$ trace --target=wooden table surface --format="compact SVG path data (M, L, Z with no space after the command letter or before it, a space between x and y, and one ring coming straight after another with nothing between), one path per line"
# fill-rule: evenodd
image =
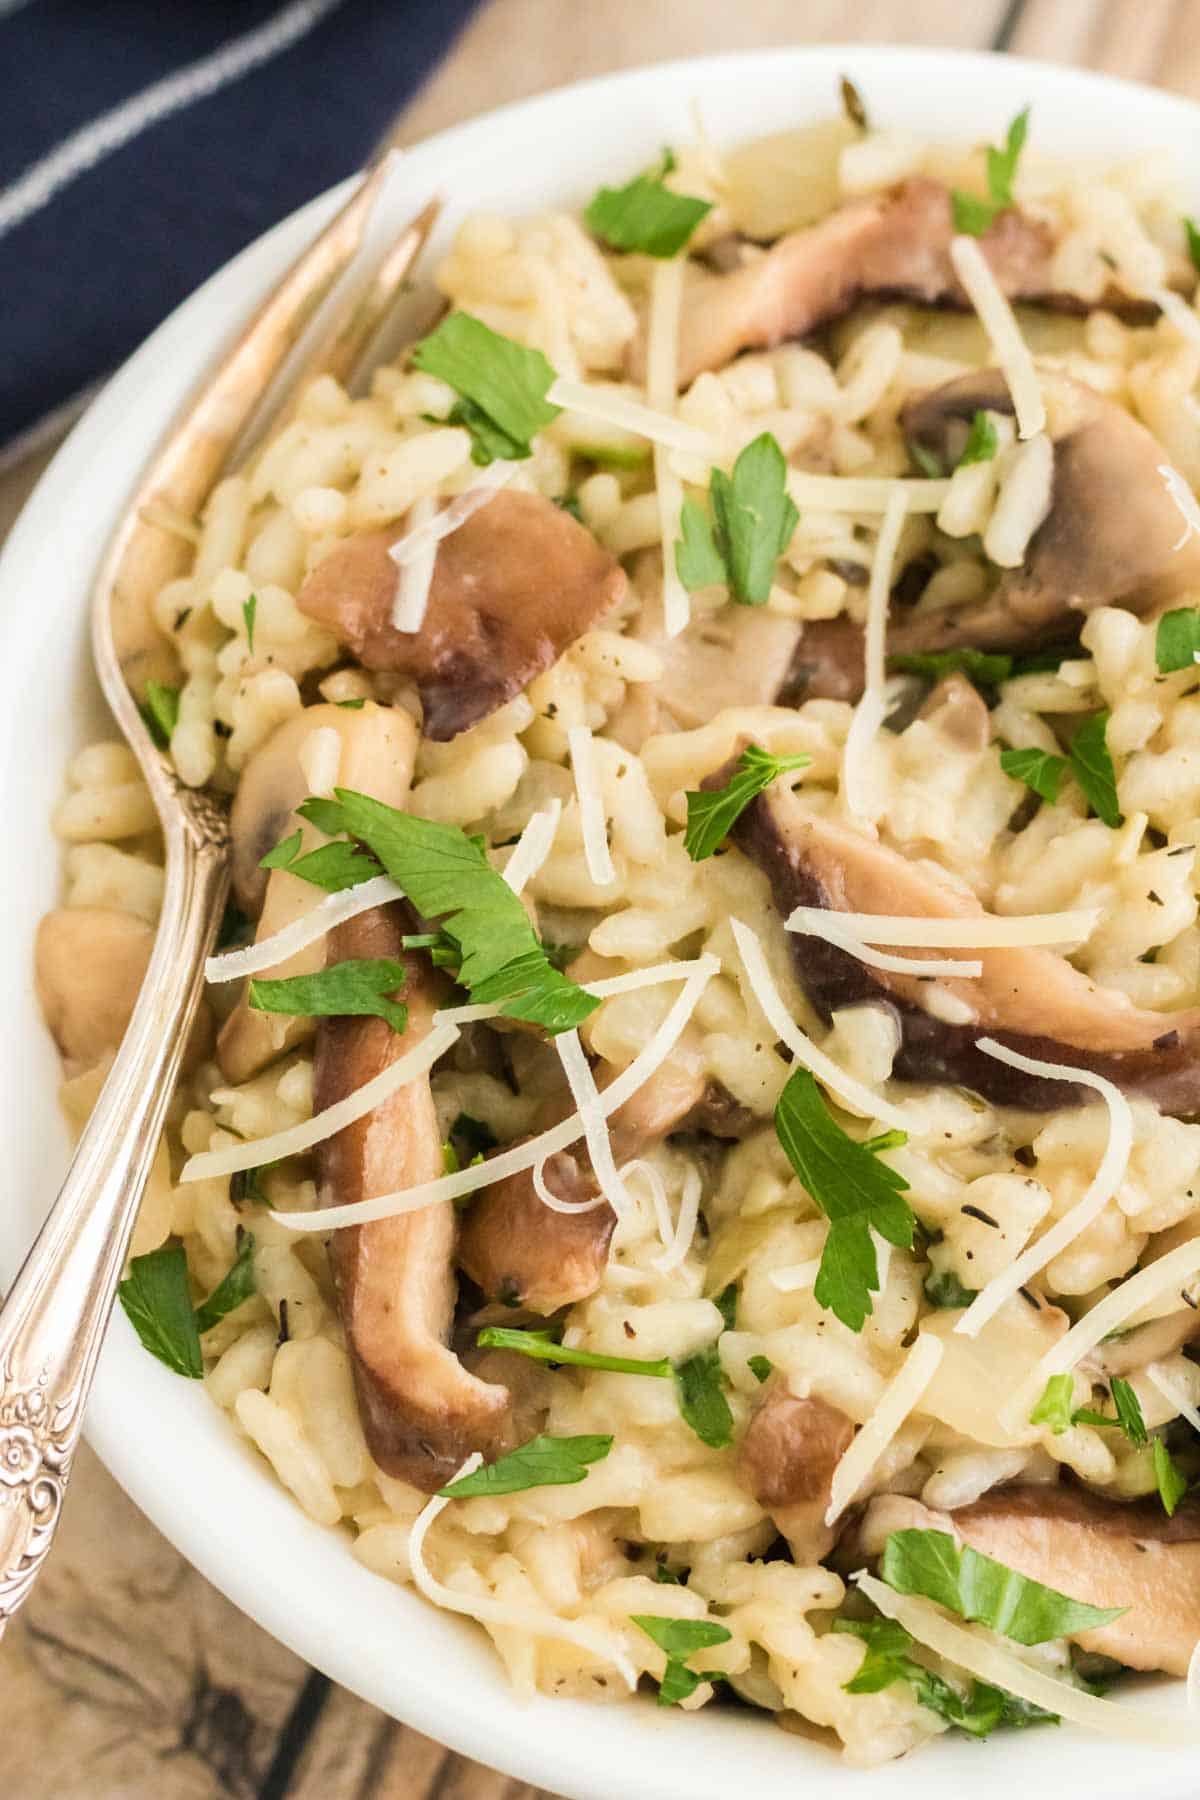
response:
M375 1800L538 1800L532 1790L446 1751L333 1685L259 1630L195 1572L133 1507L86 1447L78 1459L55 1557L0 1651L3 1703L0 1733L0 1796L16 1800ZM397 123L404 142L503 102L597 72L721 48L836 41L954 44L996 49L1112 71L1200 97L1200 0L836 0L488 0L447 61ZM6 529L55 446L49 444L0 473L0 536Z

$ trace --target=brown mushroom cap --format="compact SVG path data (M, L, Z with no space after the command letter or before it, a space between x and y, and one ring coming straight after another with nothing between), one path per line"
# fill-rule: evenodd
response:
M817 1396L799 1398L776 1380L756 1410L737 1448L737 1478L773 1518L781 1534L787 1538L797 1562L807 1566L823 1559L835 1540L835 1530L825 1525L834 1472L854 1436L854 1423L842 1412Z
M843 315L862 298L872 295L899 297L929 304L967 304L948 254L954 228L950 191L939 182L915 177L889 195L852 201L815 225L780 238L765 255L730 273L714 275L691 264L681 324L678 383L684 388L703 370L721 368L742 350L774 347ZM1012 299L1049 298L1052 238L1045 227L1010 208L977 240L1002 290Z
M329 1247L367 1443L380 1468L427 1491L436 1491L474 1450L491 1457L505 1447L510 1433L508 1392L469 1373L447 1345L454 1310L453 1253L456 1225L453 1207L440 1205L334 1233ZM409 974L402 996L409 1006L407 1031L400 1036L378 1017L323 1018L319 1022L314 1070L314 1106L318 1111L334 1104L416 1046L430 1031L436 999L433 976L425 960L404 954L400 940L407 926L401 906L364 913L330 934L329 962L355 957L388 957L404 962ZM366 1116L316 1147L321 1205L342 1204L438 1178L443 1172L441 1141L428 1077L419 1077Z
M1083 1489L1041 1484L995 1488L976 1502L948 1514L936 1513L918 1503L889 1496L870 1505L858 1533L872 1549L880 1536L872 1515L885 1518L887 1529L915 1528L949 1531L963 1543L1031 1578L1098 1607L1127 1609L1120 1618L1100 1628L1073 1635L1082 1649L1111 1657L1131 1668L1184 1675L1200 1632L1200 1507L1185 1500L1170 1518L1156 1499L1130 1504L1115 1502Z
M655 682L630 684L626 699L610 723L610 731L623 746L636 752L648 736L666 730L704 726L723 708L771 704L788 689L801 635L800 624L767 610L730 603L706 618L694 620L689 630L669 640L661 633L661 620L644 617L634 635L654 648L662 660L662 674ZM862 653L860 641L858 660L861 674Z
M993 1101L1041 1110L1084 1099L1084 1091L1059 1081L1028 1076L976 1050L976 1038L986 1034L1033 1058L1082 1066L1106 1075L1126 1090L1151 1097L1166 1111L1193 1114L1200 1106L1200 1009L1164 1014L1139 1009L1120 991L1100 988L1061 956L1044 949L980 950L983 973L979 980L945 979L940 985L971 1010L971 1022L951 1025L923 1008L925 984L920 978L878 971L821 939L794 934L790 939L797 975L814 1005L826 1020L837 1008L872 1000L890 1005L900 1026L901 1042L893 1070L899 1078L966 1085ZM811 813L793 794L772 792L757 799L743 814L733 834L740 848L768 875L777 907L785 919L797 904L843 911L907 916L971 918L983 910L977 902L938 880L937 875L857 831Z
M1137 613L1152 612L1200 585L1200 537L1189 530L1165 481L1170 469L1166 451L1154 436L1123 407L1064 375L1042 368L1038 377L1047 404L1049 433L1055 445L1051 510L1030 539L1021 568L1002 571L995 587L983 600L962 607L898 617L889 634L889 650L905 653L957 647L1012 648L1060 636L1074 615L1116 602ZM976 410L1012 413L1012 403L1002 373L991 369L965 375L910 402L901 417L907 438L951 467L957 461Z
M247 762L231 816L236 891L243 906L252 916L258 912L257 941L265 941L324 901L324 890L282 869L259 870L260 857L299 828L306 849L314 848L324 837L293 811L310 792L299 758L301 749L315 729L332 728L341 740L339 783L394 806L403 806L409 790L417 741L416 725L405 711L370 703L351 711L330 703L306 708L279 728ZM244 992L218 1035L218 1057L223 1074L231 1083L247 1080L275 1058L313 1035L315 1024L307 1018L251 1010ZM313 973L323 965L325 950L320 940L268 971L273 980Z
M423 625L417 633L398 632L391 617L399 571L387 553L397 534L388 530L362 531L339 544L312 570L297 599L300 610L335 634L367 668L399 672L414 680L424 708L424 735L444 742L473 726L518 694L535 676L552 666L575 640L608 613L624 596L627 578L613 557L567 512L542 496L506 489L440 542Z

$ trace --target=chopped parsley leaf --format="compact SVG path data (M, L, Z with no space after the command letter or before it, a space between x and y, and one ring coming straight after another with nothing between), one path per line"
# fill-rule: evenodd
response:
M779 776L808 766L812 759L805 753L777 758L752 742L743 751L727 784L721 789L688 791L685 796L687 804L687 826L684 841L686 852L694 862L704 860L715 852L747 806Z
M688 591L726 581L733 600L746 605L764 605L769 597L777 559L785 553L800 516L786 489L787 464L781 448L771 432L763 432L739 453L730 476L715 467L710 474L711 523L695 501L686 502L681 515L683 537L675 546L676 571Z

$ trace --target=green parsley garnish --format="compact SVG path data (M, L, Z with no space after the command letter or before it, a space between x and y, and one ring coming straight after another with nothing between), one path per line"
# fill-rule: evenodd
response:
M671 259L681 251L702 219L712 210L712 202L674 192L665 186L663 177L675 168L675 158L668 150L658 173L640 174L622 188L600 187L583 215L590 232L616 250L646 254L659 259Z
M787 464L780 446L771 433L764 432L741 451L733 466L732 477L714 467L710 476L711 522L698 502L686 501L681 514L682 539L675 546L676 570L688 591L726 581L734 601L749 605L763 605L769 596L777 560L786 550L800 515L786 491Z
M612 1435L557 1437L540 1435L516 1450L437 1491L442 1497L457 1498L502 1495L550 1485L573 1485L585 1480L590 1465L606 1458L612 1447Z
M910 1654L914 1640L900 1623L882 1618L865 1621L834 1619L832 1631L853 1634L864 1641L865 1656L855 1676L844 1684L844 1692L861 1694L879 1692L901 1679L911 1685L918 1703L972 1735L981 1737L1000 1726L1024 1726L1040 1723L1058 1723L1058 1716L979 1680L974 1680L966 1697Z
M976 685L994 686L1008 679L1012 668L1012 658L1006 654L986 652L970 648L958 648L947 651L890 655L887 662L891 671L924 676L936 683L955 673L962 673Z
M563 1366L573 1366L618 1373L669 1379L674 1371L668 1359L644 1360L616 1357L564 1346L558 1342L550 1330L530 1330L501 1327L486 1327L478 1333L476 1342L479 1347L512 1350L536 1360Z
M350 959L310 974L280 979L250 979L248 1003L252 1009L271 1013L313 1017L371 1016L382 1018L399 1034L407 1028L407 1006L388 997L405 984L407 972L404 963L383 958L375 959Z
M1099 1428L1120 1429L1135 1447L1144 1447L1148 1441L1148 1434L1137 1395L1130 1382L1115 1376L1110 1383L1116 1417L1106 1415L1088 1407L1076 1409L1070 1416L1070 1424L1084 1424ZM1058 1435L1065 1427L1057 1422L1053 1428Z
M775 1111L776 1133L798 1178L830 1223L813 1293L820 1305L829 1309L853 1331L860 1331L873 1308L870 1294L880 1286L872 1229L898 1248L912 1249L915 1219L903 1195L909 1183L862 1144L849 1137L830 1115L814 1077L805 1069L796 1069L790 1076Z
M1102 1626L1120 1617L1127 1608L1100 1609L1054 1590L967 1546L960 1549L951 1534L934 1530L911 1529L892 1532L886 1542L881 1568L882 1579L898 1593L924 1596L969 1622L982 1623L1026 1647Z
M1005 749L1000 751L1000 767L1005 774L1023 783L1041 798L1053 804L1057 801L1061 782L1068 765L1065 757L1035 748Z
M631 1615L631 1620L667 1655L667 1666L660 1684L658 1703L662 1705L676 1704L692 1695L703 1682L726 1679L720 1672L696 1672L686 1667L685 1659L701 1650L711 1648L729 1641L732 1634L727 1628L712 1621L683 1619L646 1615Z
M721 789L686 792L687 820L684 847L692 861L705 860L716 851L746 807L780 775L808 766L812 759L805 753L777 758L752 742L743 751L727 784Z
M1183 221L1188 252L1193 268L1200 273L1200 228L1192 218L1185 215Z
M712 1448L726 1448L733 1442L733 1418L724 1391L723 1377L716 1338L712 1343L675 1366L674 1371L677 1398L682 1418L701 1440ZM726 1330L733 1328L736 1310L736 1286L732 1284L714 1299Z
M243 605L242 611L246 634L248 653L252 654L254 645L254 635L258 601L257 594L252 594Z
M465 426L473 438L472 460L482 466L498 459L521 460L532 455L532 438L562 411L546 399L556 373L543 354L493 330L469 313L454 311L413 349L413 366L446 382L461 398L449 415L449 422Z
M298 829L278 844L261 859L259 866L265 869L283 869L331 893L352 887L380 873L379 865L354 845L344 840L331 842L303 855L299 855L303 833Z
M995 423L988 411L978 408L974 414L966 442L956 467L962 467L995 459L998 447L998 435Z
M355 697L334 702L340 709L357 711L363 709L365 705L365 697Z
M1072 1405L1074 1392L1074 1379L1070 1372L1051 1376L1048 1380L1042 1394L1030 1413L1028 1421L1032 1424L1048 1424L1054 1435L1062 1435L1073 1423Z
M1182 608L1167 612L1159 619L1156 630L1156 663L1161 674L1196 668L1196 658L1200 651L1200 609Z
M579 523L583 525L584 521L581 505L577 493L573 492L568 492L554 498L554 504L560 509L567 513Z
M144 698L139 707L139 711L156 745L162 750L168 747L178 722L181 690L177 687L151 680L146 682Z
M970 1304L976 1296L977 1290L966 1289L952 1270L946 1269L941 1271L932 1271L925 1279L923 1286L925 1295L932 1305L941 1309L963 1308Z
M257 1291L254 1261L255 1240L250 1233L239 1228L235 1261L216 1288L195 1312L195 1325L201 1335L209 1330L229 1313L253 1296Z
M1105 740L1109 713L1104 711L1089 718L1078 728L1069 747L1068 756L1071 770L1093 812L1110 828L1118 828L1122 822L1117 793L1114 766Z
M910 457L926 479L944 479L946 474L938 457L927 447L916 440L906 440Z
M256 1292L253 1263L254 1240L249 1233L239 1233L236 1262L211 1295L195 1310L191 1302L186 1255L181 1244L171 1244L130 1260L128 1276L118 1285L118 1298L143 1347L174 1372L191 1379L202 1379L204 1370L199 1336Z
M1187 1490L1188 1482L1173 1460L1164 1440L1157 1437L1152 1440L1153 1467L1161 1501L1168 1516L1173 1516L1179 1502Z
M1018 161L1027 136L1030 107L1025 107L1009 125L1003 150L989 145L986 155L986 164L989 199L984 200L954 188L951 194L955 230L975 237L989 230L998 213L1014 204L1013 185Z
M773 1365L768 1358L762 1355L755 1355L748 1359L747 1366L759 1384L764 1384L773 1371Z

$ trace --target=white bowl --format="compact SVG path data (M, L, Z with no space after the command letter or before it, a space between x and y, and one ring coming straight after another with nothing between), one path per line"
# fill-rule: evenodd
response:
M892 1800L947 1800L969 1782L975 1799L1050 1791L1056 1779L1095 1800L1192 1792L1194 1759L1106 1742L1066 1728L1000 1735L984 1746L954 1736L870 1776L846 1768L828 1752L745 1712L710 1708L694 1716L645 1704L602 1707L546 1700L517 1707L483 1634L368 1572L352 1559L346 1537L310 1523L204 1394L148 1357L117 1313L89 1410L89 1440L136 1503L199 1569L265 1628L346 1687L455 1749L575 1800L725 1800L751 1783L757 1800L886 1791ZM0 1223L0 1283L12 1276L69 1159L68 1137L55 1100L58 1066L34 1000L30 957L36 920L57 898L60 855L48 825L69 755L105 722L88 663L85 622L89 578L139 466L213 355L335 205L327 193L254 244L178 309L109 384L44 475L0 561L0 741L7 871L1 898L0 1105L10 1162ZM875 121L953 138L999 137L1018 108L1031 101L1036 143L1063 150L1117 155L1165 145L1187 170L1194 165L1200 112L1183 100L1090 74L986 55L849 46L720 56L607 77L520 104L441 134L409 152L389 202L397 223L436 190L449 199L433 258L468 210L517 210L584 200L600 179L621 178L690 131L693 101L719 143L783 128L830 112L843 71L857 80ZM1160 1691L1140 1697L1158 1706L1183 1700Z

